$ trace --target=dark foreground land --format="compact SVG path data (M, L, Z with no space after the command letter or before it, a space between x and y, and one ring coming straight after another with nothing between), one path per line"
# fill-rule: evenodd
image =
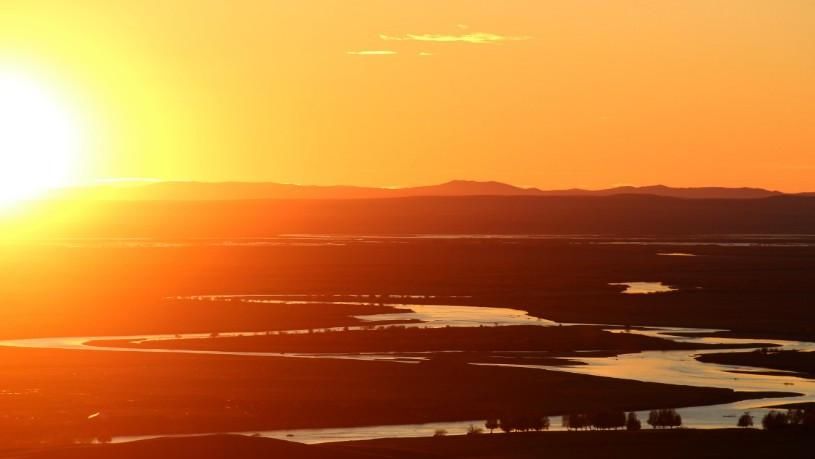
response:
M47 443L63 443L109 436L152 434L226 432L301 428L401 424L479 419L502 414L559 414L576 411L631 410L716 404L769 395L760 393L738 393L731 390L657 384L532 369L475 366L453 361L407 364L337 360L87 351L16 350L0 348L0 379L3 391L0 402L0 444L7 447Z
M700 355L696 358L703 362L709 362L721 364L746 366L757 367L775 370L795 372L811 378L815 376L815 353L811 352L797 351L767 351L758 350L750 352L726 353L716 353Z
M696 430L622 432L556 432L443 437L437 438L393 439L314 445L301 445L273 439L226 436L150 440L126 444L64 447L27 451L0 453L0 459L153 459L158 458L225 459L285 458L298 459L332 459L485 458L526 459L538 458L559 459L587 458L628 459L635 457L685 458L704 459L784 457L783 458L811 458L814 451L809 434L797 432L766 432L748 429L703 431Z
M5 459L163 459L248 459L252 458L337 459L385 458L389 456L354 451L350 448L339 448L331 446L310 446L279 440L229 435L216 435L199 437L154 439L121 444L69 446L0 452L0 458Z
M393 457L487 458L525 459L542 457L555 459L657 457L664 458L760 458L777 456L795 458L812 457L812 441L806 433L771 433L754 430L714 430L710 431L684 429L673 431L607 432L553 432L513 435L495 434L470 437L466 436L435 438L377 440L344 444L361 451L377 453L392 451Z

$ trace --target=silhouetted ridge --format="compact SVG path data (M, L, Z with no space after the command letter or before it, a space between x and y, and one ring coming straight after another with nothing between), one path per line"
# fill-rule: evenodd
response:
M560 190L543 190L532 187L525 188L494 181L455 180L436 185L398 188L385 188L350 186L320 186L285 184L266 182L141 182L97 185L63 190L56 197L111 200L201 200L280 199L367 199L430 196L604 196L630 194L696 199L753 199L784 195L780 192L757 188L735 188L717 187L677 188L659 185L637 187L625 186L599 190L572 189Z

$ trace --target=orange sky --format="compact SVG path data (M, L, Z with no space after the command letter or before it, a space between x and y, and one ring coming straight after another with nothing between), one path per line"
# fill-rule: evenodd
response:
M145 177L168 179L281 181L290 183L401 186L439 182L455 178L503 181L546 188L581 187L596 188L625 184L760 186L791 191L815 190L815 2L809 0L333 0L216 1L212 0L1 0L0 5L0 62L57 88L91 126L80 178Z

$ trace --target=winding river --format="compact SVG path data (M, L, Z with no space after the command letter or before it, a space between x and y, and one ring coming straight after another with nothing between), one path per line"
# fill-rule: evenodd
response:
M685 408L679 410L686 426L697 428L733 427L740 413L750 411L758 420L770 405L795 402L815 401L815 380L804 378L791 373L775 372L771 375L760 374L757 368L698 362L694 356L711 352L743 352L751 349L709 350L646 351L612 357L569 357L583 364L562 366L510 365L527 368L533 368L660 383L725 388L741 391L792 392L803 394L795 397L749 400L720 405ZM406 304L415 297L388 297L388 305L403 308L406 312L394 312L356 317L368 324L350 329L387 327L376 322L399 320L412 320L408 327L464 327L526 325L549 326L568 325L534 317L520 309L450 305ZM426 354L367 353L353 354L246 352L130 348L90 345L91 341L107 340L150 341L202 338L210 334L187 334L123 336L95 336L21 339L0 341L0 346L58 349L78 349L90 351L147 352L265 356L295 358L322 358L368 360L383 360L402 363L414 363L428 358ZM482 426L483 420L422 424L371 426L364 427L235 432L308 443L394 437L430 436L440 428L451 434L464 433L469 425ZM625 330L609 325L607 331L635 333L681 342L707 344L751 345L758 340L684 335L712 333L719 330L661 327L641 327ZM187 297L201 301L227 297L240 301L262 302L271 304L326 303L324 299L291 299L278 295L243 295L213 296ZM796 341L761 339L762 343L771 343L785 350L815 351L815 343ZM365 304L364 298L351 298L355 301L332 301L338 304ZM148 437L114 437L115 442L139 440ZM218 336L250 335L259 333L229 332ZM274 333L304 333L308 330L288 330ZM553 420L552 429L561 429L559 420ZM640 413L640 419L647 417L647 413Z

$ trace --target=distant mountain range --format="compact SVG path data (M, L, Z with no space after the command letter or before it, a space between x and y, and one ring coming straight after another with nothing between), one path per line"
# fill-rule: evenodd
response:
M119 184L104 184L63 190L55 196L66 198L83 198L107 200L162 200L195 201L275 199L373 199L384 198L476 196L588 196L645 195L691 199L753 199L780 196L786 193L758 188L736 188L716 187L678 188L659 185L637 187L626 186L597 190L574 189L556 190L544 190L532 187L525 188L494 181L477 181L456 180L437 185L399 188L387 188L344 186L313 186L284 184L265 182L142 182ZM815 196L815 193L801 193L800 195Z
M305 186L270 183L144 182L101 185L70 189L26 208L24 212L0 216L0 234L24 234L28 237L181 238L265 237L283 234L596 234L637 235L770 234L815 234L815 193L790 194L755 188L674 188L665 186L621 187L602 190L546 190L518 187L502 183L457 180L439 185L393 189L344 186Z

